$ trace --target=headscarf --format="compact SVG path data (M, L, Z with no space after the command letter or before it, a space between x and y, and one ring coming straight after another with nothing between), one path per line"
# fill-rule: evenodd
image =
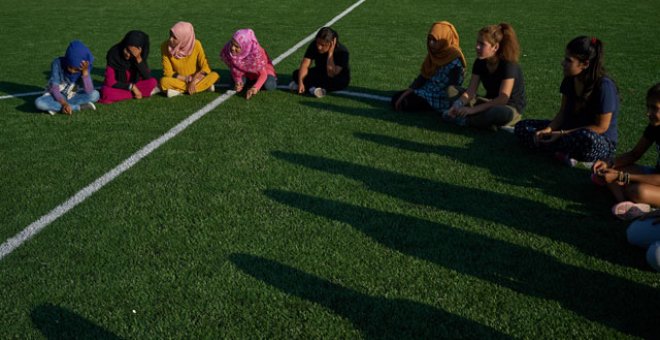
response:
M429 31L428 35L432 36L439 42L432 51L427 45L428 53L421 67L421 75L429 80L439 68L449 63L459 57L464 67L466 66L466 61L459 44L459 36L454 26L450 23L446 21L434 23Z
M195 42L195 36L194 29L191 23L187 22L180 21L174 25L171 29L171 31L176 39L178 40L178 44L173 47L168 44L168 50L172 56L178 59L186 57L192 54Z
M227 42L223 48L220 55L221 59L231 68L237 68L243 72L252 73L257 73L269 63L268 55L258 42L256 37L252 29L242 29L235 32L232 39L237 42L241 49L240 53L238 55L234 55L231 51L232 41Z
M88 68L91 70L94 58L91 52L88 47L78 40L74 40L69 44L65 53L65 56L60 58L60 62L63 70L64 70L64 75L71 83L75 83L81 76L81 72L75 73L69 73L67 67L70 66L77 68L79 68L82 61L88 61L89 65Z
M124 56L124 50L129 46L141 47L142 52L141 56L148 69L147 61L149 53L149 37L146 33L136 30L128 32L120 42L109 49L106 56L108 66L112 67L115 71L115 76L118 81L124 83L129 82L126 78L126 71L136 66L136 59L132 57L127 60Z

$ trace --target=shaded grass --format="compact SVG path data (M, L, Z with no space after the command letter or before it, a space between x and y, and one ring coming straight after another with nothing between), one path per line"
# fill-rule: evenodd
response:
M275 90L249 100L233 97L0 262L0 321L7 336L96 336L140 338L188 337L444 337L597 338L653 337L657 330L658 277L643 264L642 252L625 244L624 225L609 217L609 197L591 186L584 170L562 168L542 155L533 155L520 147L511 135L467 130L441 124L434 115L399 115L380 102L336 96L315 100ZM529 117L548 117L558 107L559 62L565 42L578 33L593 33L608 41L608 64L623 95L621 150L633 144L644 122L633 117L641 107L634 104L653 78L649 57L632 67L623 53L633 44L642 56L657 55L657 45L641 49L653 21L653 1L643 1L627 6L612 1L594 2L529 4L521 2L449 2L443 8L433 1L402 1L397 3L369 1L336 25L351 52L354 90L384 95L407 85L417 71L428 23L445 18L457 24L468 59L474 58L471 35L483 24L507 19L517 28L526 54L522 61L528 86ZM6 239L214 98L214 93L191 97L159 98L107 106L71 117L27 114L30 98L1 101L0 234ZM203 2L196 7L148 2L132 12L99 5L86 21L91 30L54 25L53 36L60 30L90 40L97 55L125 33L101 28L132 26L139 17L154 38L182 17L194 22L211 57L237 27L252 26L274 57L349 5L350 1L327 2L323 11L309 3L272 2L226 4L227 16L202 16L219 9L217 3ZM41 42L41 53L23 52L7 59L10 64L0 90L10 92L42 86L44 68L70 38L62 33L59 38ZM27 14L37 19L48 13L29 2L3 12L1 18ZM300 50L277 67L283 81L302 56ZM9 20L14 34L37 36L37 28ZM607 27L595 19L608 19L616 13L622 18ZM581 13L594 13L594 20L584 20Z

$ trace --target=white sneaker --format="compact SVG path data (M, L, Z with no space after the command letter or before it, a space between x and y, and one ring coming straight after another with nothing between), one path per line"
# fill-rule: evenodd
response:
M96 106L91 102L87 102L89 103L85 103L78 105L80 106L80 110L96 110Z
M57 112L52 110L48 110L47 113L51 115L53 115L57 114Z
M211 92L215 92L215 86L214 84L206 91Z
M172 89L168 89L166 93L167 97L170 98L177 96L182 94L182 92Z
M157 85L151 92L150 96L153 96L161 92L161 90Z
M317 98L321 98L325 96L326 94L326 90L322 88L313 87L309 89L310 94L314 95Z
M297 82L293 81L291 81L288 86L291 91L296 91L298 90L298 86Z

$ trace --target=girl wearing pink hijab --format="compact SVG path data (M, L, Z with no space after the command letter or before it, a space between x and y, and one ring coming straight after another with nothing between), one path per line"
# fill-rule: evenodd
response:
M166 93L169 98L184 93L192 94L205 91L215 92L214 84L219 78L219 74L215 72L211 71L204 50L200 41L195 39L195 35L193 25L187 22L179 22L170 29L170 36L168 40L162 43L161 48L163 72L163 77L160 81L161 89Z
M220 54L220 58L226 63L230 70L234 84L234 88L237 92L241 92L245 87L246 81L253 83L246 93L246 99L249 99L260 91L262 87L267 90L274 90L277 86L277 76L273 64L265 50L260 46L252 29L242 29L235 32L232 39L226 43Z

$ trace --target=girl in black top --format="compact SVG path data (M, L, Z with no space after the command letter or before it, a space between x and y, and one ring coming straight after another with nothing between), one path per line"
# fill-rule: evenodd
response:
M308 46L303 59L298 70L293 72L293 80L289 86L291 90L296 91L300 94L304 94L307 90L310 94L320 97L325 95L327 91L338 91L346 88L350 81L349 54L347 49L343 44L339 43L337 32L329 27L324 27L317 33L315 41ZM315 66L310 68L313 60Z
M526 106L526 99L524 81L522 71L518 63L520 48L515 32L511 25L504 23L487 26L479 30L476 47L477 59L473 64L471 81L468 88L442 117L446 120L452 121L460 125L465 125L483 128L490 128L502 126L512 126L518 121ZM486 90L485 98L476 98L476 92L481 82Z

